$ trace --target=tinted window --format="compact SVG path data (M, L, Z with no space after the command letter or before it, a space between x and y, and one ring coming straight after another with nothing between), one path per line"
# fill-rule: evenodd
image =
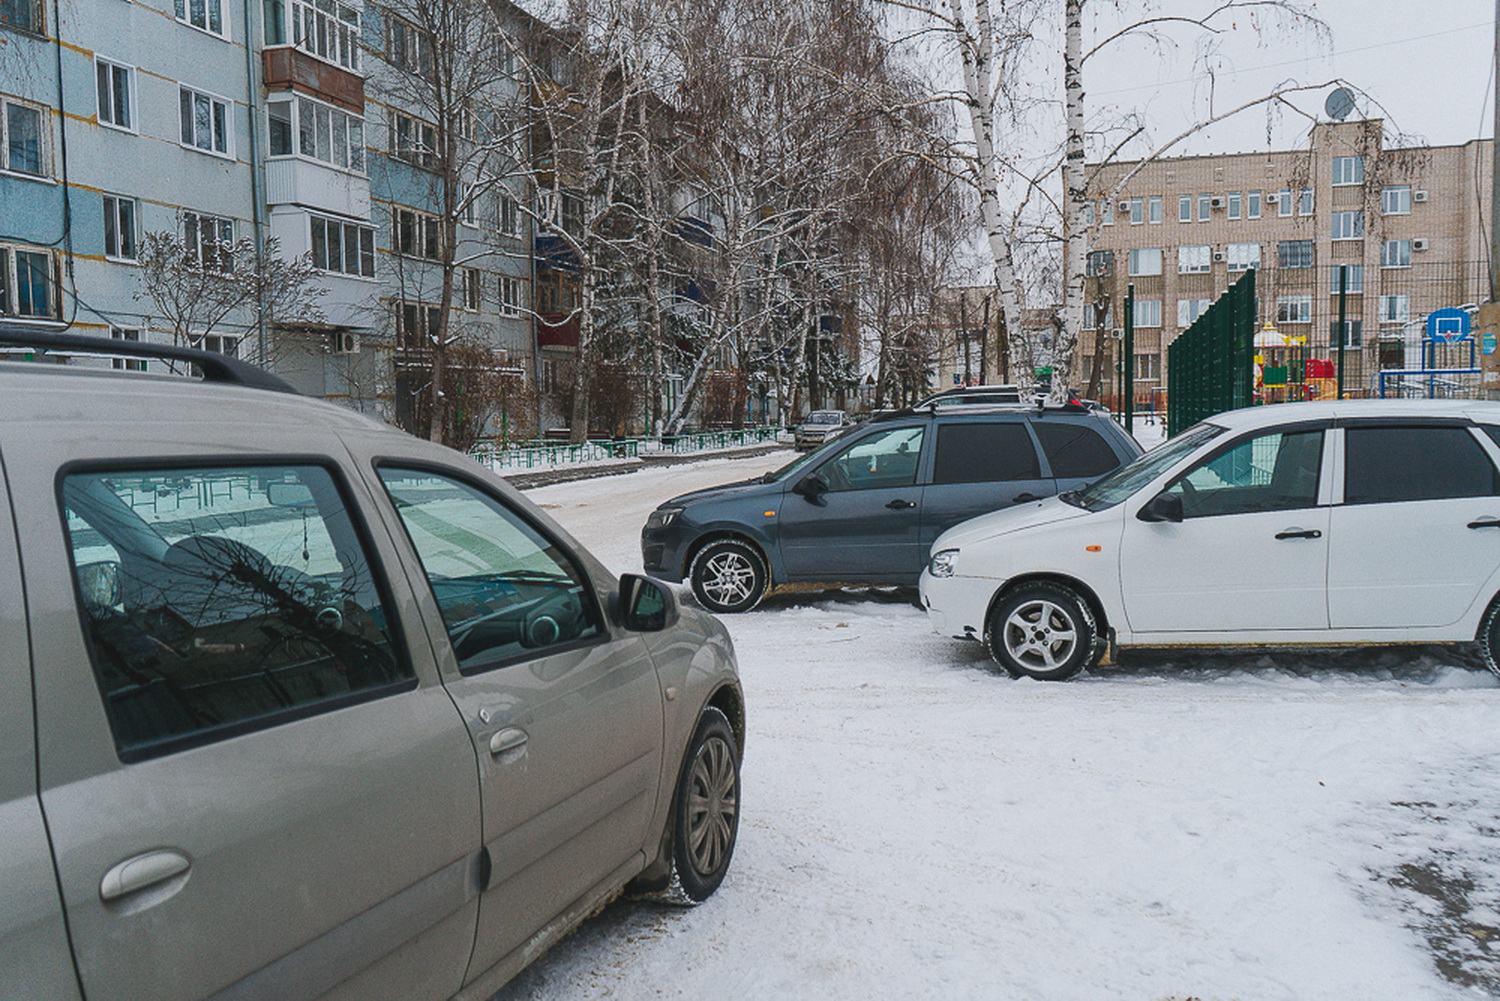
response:
M933 484L1022 480L1039 478L1039 465L1031 437L1021 422L999 423L953 423L939 426Z
M1347 445L1345 502L1351 504L1380 503L1491 495L1497 493L1496 472L1487 455L1466 427L1349 427L1346 432Z
M833 459L818 467L817 473L829 489L835 491L862 489L897 488L911 485L915 482L922 449L923 429L919 427L905 427L869 435L852 444Z
M562 549L493 497L466 483L426 472L385 468L379 473L426 571L461 669L468 673L536 655L601 634L585 579Z
M1106 440L1096 430L1082 425L1040 421L1031 425L1037 434L1051 467L1052 475L1057 478L1091 477L1101 475L1115 468L1121 462Z
M1321 429L1289 433L1275 432L1240 441L1184 474L1169 488L1182 496L1184 517L1189 518L1295 509L1316 506L1323 435Z
M70 474L63 483L65 515L81 609L98 682L120 756L132 761L251 729L401 683L412 673L397 655L371 566L331 474L316 466L278 466Z

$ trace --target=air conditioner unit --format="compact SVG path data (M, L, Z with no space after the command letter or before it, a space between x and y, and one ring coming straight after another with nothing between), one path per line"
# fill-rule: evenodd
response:
M1426 251L1429 247L1429 241L1425 238L1417 238L1412 240L1412 251Z
M1226 259L1226 252L1213 252L1213 260L1216 262L1224 262Z
M1211 208L1223 208L1227 202L1223 196L1213 196L1210 200Z
M1119 211L1124 212L1128 212L1130 209L1130 202L1127 200L1121 200L1118 204Z
M1414 202L1424 202L1428 201L1429 195L1427 190L1414 190L1412 197Z
M348 331L335 331L330 334L330 350L332 354L341 355L350 355L360 353L360 342L359 335Z

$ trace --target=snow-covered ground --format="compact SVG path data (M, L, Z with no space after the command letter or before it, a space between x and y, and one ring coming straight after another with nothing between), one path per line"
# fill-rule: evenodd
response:
M1198 1001L1410 1001L1500 996L1500 688L1465 652L1380 650L1331 654L1141 655L1064 685L1010 680L976 646L934 635L908 592L850 591L770 597L755 613L725 619L736 641L750 713L740 840L734 866L718 894L693 911L617 901L501 992L500 999L1010 999ZM754 475L784 462L782 454L709 462L538 489L529 493L616 571L639 569L638 530L649 510L672 494Z

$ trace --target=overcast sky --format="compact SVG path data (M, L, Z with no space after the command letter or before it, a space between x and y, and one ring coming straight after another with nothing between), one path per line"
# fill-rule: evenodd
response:
M1492 95L1495 3L1491 0L1318 0L1316 11L1331 28L1331 39L1321 40L1309 34L1257 38L1245 23L1219 37L1213 58L1219 69L1211 92L1214 109L1220 112L1265 93L1288 79L1308 85L1339 77L1368 93L1383 109L1361 99L1354 116L1386 117L1389 125L1428 144L1457 144L1493 134ZM1147 113L1154 143L1164 142L1204 116L1211 96L1192 42L1159 53L1147 43L1125 41L1089 64L1085 80L1091 110L1141 108ZM1173 149L1174 155L1290 148L1304 144L1308 120L1285 113L1269 125L1266 112L1256 108L1217 126ZM1300 106L1322 118L1326 90L1299 98ZM1168 3L1163 8L1203 8L1203 3Z

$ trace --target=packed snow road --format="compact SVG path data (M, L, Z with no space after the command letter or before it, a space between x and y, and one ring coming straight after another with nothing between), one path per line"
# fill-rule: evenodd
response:
M694 911L626 901L613 904L500 993L499 999L1057 999L1410 1001L1500 996L1500 687L1461 652L1392 650L1312 654L1143 655L1063 685L1009 680L975 646L932 634L911 592L867 590L771 596L755 612L726 619L737 646L750 715L738 857L719 893ZM648 512L670 495L754 475L785 461L778 455L716 461L542 488L529 493L617 572L639 569L638 531Z

